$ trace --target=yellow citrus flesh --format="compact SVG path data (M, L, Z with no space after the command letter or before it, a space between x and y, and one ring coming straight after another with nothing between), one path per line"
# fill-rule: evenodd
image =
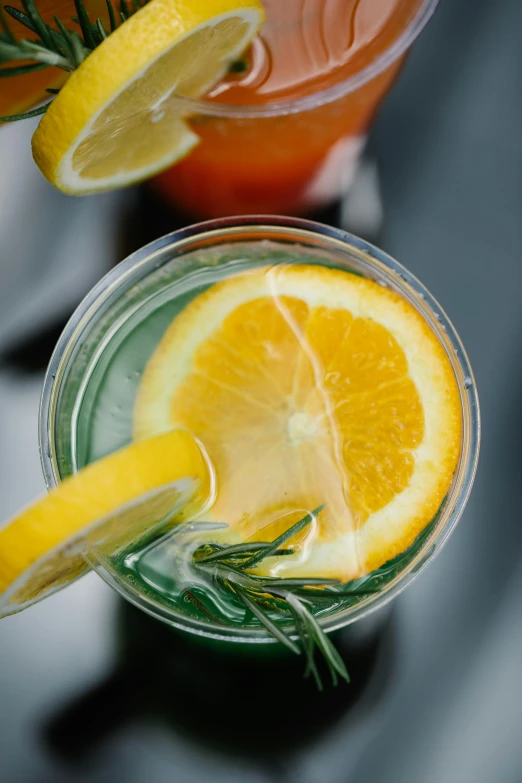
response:
M326 502L326 506L298 546L295 555L271 561L270 573L350 579L371 571L408 547L436 513L451 484L460 453L461 415L459 391L450 361L434 333L410 304L393 292L361 277L318 266L278 266L229 278L196 298L172 323L146 368L138 394L135 412L135 436L140 439L179 425L195 434L205 446L217 472L217 499L208 518L228 523L231 531L222 534L232 540L270 540L307 512Z
M208 497L209 483L205 457L192 436L188 432L174 431L129 446L87 467L65 481L39 501L22 512L0 529L0 617L16 612L68 584L88 569L84 556L93 550L113 554L165 520L166 515L185 509L200 510Z
M149 177L185 156L200 141L185 122L187 107L174 97L198 98L223 76L231 62L239 56L255 36L265 18L260 0L153 0L131 17L98 46L71 76L42 119L33 137L33 155L42 172L55 186L68 193L81 194L121 187Z

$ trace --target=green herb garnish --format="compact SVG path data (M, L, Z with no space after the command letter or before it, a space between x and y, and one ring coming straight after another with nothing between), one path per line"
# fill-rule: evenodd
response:
M233 62L229 67L229 73L242 73L246 72L249 68L249 64L245 59L241 59Z
M92 23L82 0L74 0L77 17L70 19L80 30L67 28L58 17L54 18L56 29L44 22L37 9L34 0L22 0L24 12L9 5L0 6L0 78L22 75L53 66L68 72L74 71L96 47L100 45L106 37L138 10L146 4L149 0L133 0L130 5L125 0L121 0L116 10L111 0L106 0L110 29L106 30L102 20L98 18ZM16 39L10 27L6 14L21 24L34 35L31 39ZM50 102L27 113L0 118L2 122L19 120L45 113ZM16 61L32 61L28 64L16 65Z
M266 577L251 573L251 569L257 566L268 557L279 557L293 554L293 550L282 546L310 525L323 509L323 505L306 515L272 542L256 542L225 547L216 543L204 543L195 550L192 557L193 566L212 582L215 587L244 606L247 613L254 616L272 636L295 654L304 654L307 660L305 676L313 675L319 689L322 690L322 683L315 661L316 649L322 654L329 668L333 684L337 684L339 677L350 683L344 662L313 614L308 607L319 603L320 608L336 603L346 595L354 597L367 595L379 591L372 587L352 587L348 590L333 591L326 588L339 584L339 580L316 578L288 578ZM292 620L295 627L294 634L287 626Z

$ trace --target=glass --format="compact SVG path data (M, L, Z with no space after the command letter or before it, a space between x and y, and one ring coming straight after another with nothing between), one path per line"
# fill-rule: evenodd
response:
M350 187L370 124L382 100L394 82L404 62L407 51L435 11L438 0L401 0L397 5L397 16L361 55L355 54L347 75L345 71L339 74L337 83L319 86L312 80L308 84L309 93L295 98L262 103L254 93L249 98L256 103L241 105L250 96L231 91L227 103L176 97L180 109L201 141L188 157L152 181L155 188L182 213L197 219L250 214L311 215L339 199ZM289 57L293 49L285 53L275 40L273 59ZM274 3L273 14L278 15L280 6ZM236 105L229 104L237 94Z
M288 218L246 217L215 221L190 227L159 239L134 254L114 269L93 289L74 314L61 337L51 361L45 381L40 412L40 440L43 470L49 489L97 455L85 449L86 437L82 430L92 418L94 400L89 395L90 384L97 383L132 331L132 325L140 315L165 312L159 309L173 299L172 288L189 290L189 279L199 275L206 283L219 276L219 267L229 255L237 257L237 250L266 253L266 240L293 254L312 253L317 262L366 276L395 291L414 306L435 334L450 360L459 387L463 424L460 460L449 491L435 519L422 535L422 539L398 570L390 570L390 576L378 594L369 596L356 605L336 611L320 622L327 631L341 628L368 615L398 595L439 551L456 525L469 496L478 460L480 427L477 393L471 369L463 347L452 325L439 305L417 279L384 252L345 232L308 221ZM263 643L273 641L263 629L225 627L184 615L156 595L123 577L100 552L90 552L87 559L100 576L132 603L170 625L205 637L236 642ZM132 410L133 384L130 376L114 390L117 400L116 408ZM157 321L153 344L142 349L149 355L173 316L169 312L169 320ZM204 268L199 264L197 251L206 251ZM128 432L119 446L131 438ZM207 263L210 249L213 261Z

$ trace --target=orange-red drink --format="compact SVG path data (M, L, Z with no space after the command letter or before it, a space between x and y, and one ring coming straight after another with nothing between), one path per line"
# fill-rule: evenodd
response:
M264 0L268 20L245 60L246 70L231 75L208 95L205 101L186 101L186 111L201 142L188 158L155 179L155 186L176 206L191 216L207 218L248 213L304 214L329 204L348 189L371 119L402 65L406 51L435 8L438 0Z

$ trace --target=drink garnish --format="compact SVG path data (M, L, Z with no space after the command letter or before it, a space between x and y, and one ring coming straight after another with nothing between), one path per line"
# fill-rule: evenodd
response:
M107 30L101 18L91 21L82 0L74 0L77 17L70 19L80 30L67 28L59 17L54 18L56 29L43 20L33 0L22 0L25 13L10 5L0 6L0 29L4 29L0 36L0 63L32 60L29 64L1 67L0 78L6 78L22 75L53 66L70 73L80 66L87 56L124 22L133 14L146 4L150 0L133 0L130 5L124 0L120 0L116 10L111 0L106 0L110 30ZM20 120L44 114L50 106L50 102L28 112L4 117L0 117L0 122L8 122ZM34 38L30 40L16 38L11 29L6 14L22 25L33 34ZM52 95L57 95L60 91L50 88L45 91Z
M204 507L208 494L208 466L200 448L190 434L182 431L173 431L139 443L134 443L91 464L64 481L47 495L21 512L0 528L0 617L15 613L69 584L90 569L86 558L93 550L113 554L152 531L169 530L174 517L183 510L194 513Z
M448 356L427 323L404 298L375 282L340 270L304 263L260 267L231 275L194 298L171 323L142 374L134 411L134 437L146 437L170 427L184 427L204 443L217 473L217 495L208 520L226 521L229 527L218 540L231 545L278 534L296 520L295 509L312 509L325 500L327 505L307 534L306 552L283 558L277 568L277 576L336 578L343 583L368 574L406 550L436 515L452 482L459 458L462 426L459 391Z
M325 508L323 504L304 516L272 542L253 541L227 546L209 539L209 532L229 526L200 521L180 525L173 531L172 542L183 538L183 532L203 533L208 540L191 548L191 562L197 577L192 584L183 585L179 597L193 606L196 614L218 627L231 627L227 617L220 613L215 591L219 591L227 606L227 599L245 611L241 627L251 627L250 620L255 617L269 634L295 654L305 654L306 660L305 677L312 675L318 687L322 691L322 682L315 661L315 651L319 651L326 662L335 685L339 677L350 683L347 668L315 615L319 611L321 617L331 616L332 610L337 611L358 605L372 596L382 593L411 563L425 547L437 526L437 517L432 521L406 550L371 573L345 583L339 580L319 577L289 578L267 577L253 571L266 558L291 557L295 552L294 548L283 546L310 525ZM187 543L179 544L178 556Z
M79 31L68 28L57 18L55 28L43 21L32 0L23 0L25 13L7 6L5 11L37 36L34 40L17 40L3 13L0 23L0 65L0 77L25 73L47 66L55 66L71 74L52 101L29 112L2 118L8 121L43 115L32 141L33 155L43 174L58 188L73 195L104 191L132 184L150 177L185 157L201 141L188 124L189 107L178 99L199 99L227 74L229 67L240 58L259 30L265 18L263 7L259 0L131 0L120 0L118 11L111 0L107 0L109 30L100 18L90 20L82 0L75 0ZM16 61L33 60L19 67Z
M282 547L312 523L324 508L324 504L307 514L271 542L252 542L224 547L218 543L204 542L192 554L192 564L213 586L244 607L245 613L253 615L274 638L295 654L304 654L306 658L305 678L312 674L318 687L322 691L322 682L315 660L316 649L322 654L328 666L334 686L338 683L339 677L349 683L350 679L343 660L313 614L308 607L318 604L323 608L337 604L346 595L363 598L377 591L373 588L354 588L346 592L341 588L334 592L325 588L340 584L338 579L318 578L282 578L261 576L251 571L265 559L290 555L295 551ZM200 612L213 621L223 626L223 621L217 614L211 613L190 588L185 588L184 593ZM289 621L294 623L293 633L285 627ZM197 589L202 589L200 580Z

